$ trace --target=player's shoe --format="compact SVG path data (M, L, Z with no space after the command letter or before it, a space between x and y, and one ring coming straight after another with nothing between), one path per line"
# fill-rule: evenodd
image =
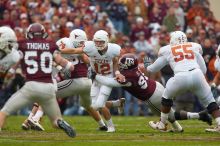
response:
M99 127L98 130L101 131L107 131L108 130L107 126L101 126L103 127Z
M118 112L120 115L124 112L125 98L121 98L119 99L120 103L120 104L118 108Z
M209 115L208 114L206 111L202 111L200 112L199 113L199 120L200 120L207 123L208 125L212 125L212 117Z
M162 132L169 132L167 129L168 124L166 123L165 125L163 122L159 121L158 122L154 121L150 121L149 124L150 127L156 130L158 130Z
M45 130L41 124L37 121L34 121L31 117L29 120L28 118L28 123L31 127L31 129L39 131L44 131Z
M220 133L220 125L217 125L219 126L212 128L208 128L204 130L207 132L215 132Z
M172 123L171 122L172 128L171 130L168 130L168 132L180 132L180 133L184 131L182 127L178 122L179 121L176 121Z
M21 128L24 130L29 130L31 128L30 124L29 124L27 119L22 123Z
M58 127L65 131L66 134L71 137L75 137L76 136L76 132L75 131L66 121L59 119L58 118L57 123Z
M105 132L112 133L116 131L114 126L109 126L107 131Z

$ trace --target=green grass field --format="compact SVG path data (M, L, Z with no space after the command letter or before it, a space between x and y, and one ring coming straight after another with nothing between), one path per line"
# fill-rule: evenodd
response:
M157 120L159 117L126 117L116 116L112 118L116 126L116 133L109 133L97 131L97 124L88 116L65 117L63 118L76 128L77 136L74 138L70 138L61 130L52 128L48 119L49 118L44 117L42 124L46 130L42 132L36 131L25 131L21 130L20 126L23 121L26 117L18 116L12 116L7 119L7 122L4 128L0 133L0 146L9 146L7 145L16 146L70 146L76 145L91 146L113 146L117 145L124 146L135 146L139 145L154 146L205 146L203 145L212 146L220 146L220 133L208 133L203 130L209 127L207 124L200 121L194 120L182 121L180 122L184 129L184 133L163 133L156 131L152 129L147 125L148 121L153 120Z

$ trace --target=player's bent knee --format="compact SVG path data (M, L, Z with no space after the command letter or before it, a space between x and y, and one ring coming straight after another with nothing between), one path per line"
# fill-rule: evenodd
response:
M164 106L172 107L173 105L173 100L171 99L167 99L163 97L162 96L161 104Z
M214 111L219 109L219 107L216 102L213 102L209 104L207 108L209 114L210 114Z

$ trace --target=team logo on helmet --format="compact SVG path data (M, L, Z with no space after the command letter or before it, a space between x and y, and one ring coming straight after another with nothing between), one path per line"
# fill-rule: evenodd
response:
M122 56L119 60L119 69L122 70L127 70L137 68L138 64L138 63L137 59L135 55L128 53L130 54L126 54Z

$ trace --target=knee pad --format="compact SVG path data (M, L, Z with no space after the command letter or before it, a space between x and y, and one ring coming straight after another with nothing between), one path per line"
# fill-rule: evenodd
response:
M164 106L172 107L173 105L173 100L171 99L167 99L163 97L162 96L161 104Z
M214 111L219 109L219 107L216 102L213 102L209 104L207 108L209 114L210 114Z

